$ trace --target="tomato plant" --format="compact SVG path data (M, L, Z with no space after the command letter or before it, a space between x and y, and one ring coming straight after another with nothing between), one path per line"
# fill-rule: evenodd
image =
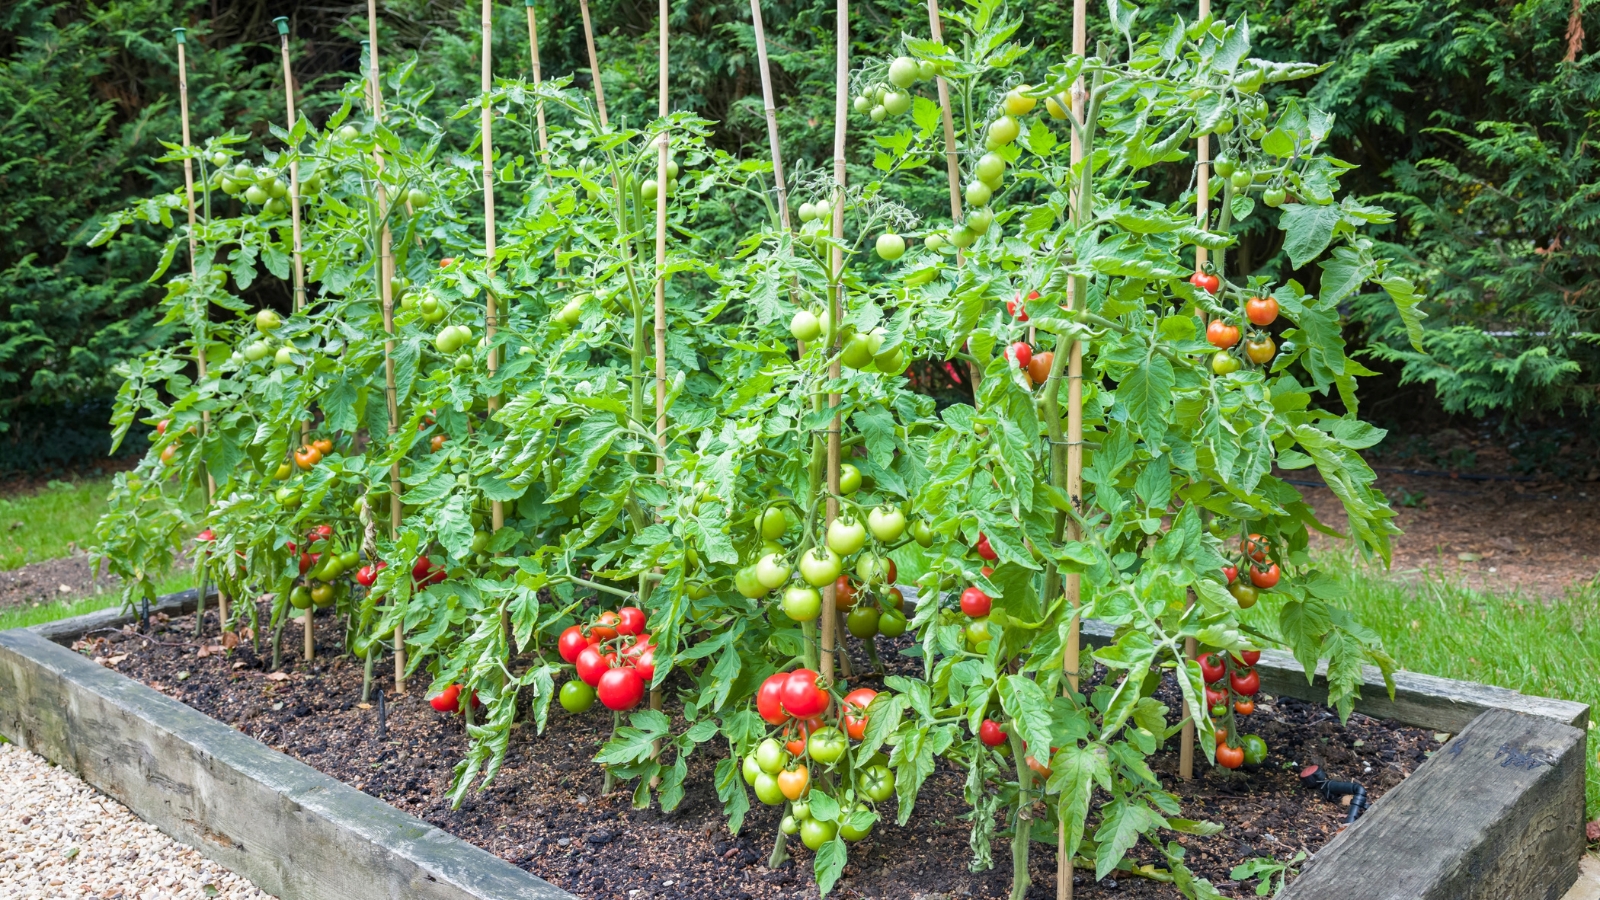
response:
M1323 526L1283 470L1315 467L1338 493L1352 541L1385 558L1396 527L1361 455L1383 434L1355 418L1357 373L1345 353L1338 304L1370 280L1410 303L1363 229L1388 213L1335 193L1346 169L1326 148L1331 121L1300 99L1268 99L1262 85L1310 76L1317 67L1250 58L1248 26L1213 18L1134 25L1134 8L1115 0L1110 55L1032 59L1013 36L1024 23L994 0L973 0L944 44L908 36L894 58L857 60L847 97L881 149L864 184L810 174L782 187L799 216L786 227L770 201L774 166L719 151L712 123L681 113L601 122L591 99L568 83L502 80L460 110L498 123L499 244L488 254L479 209L484 183L453 161L450 125L426 117L404 69L385 77L384 117L367 104L369 84L347 84L342 107L320 128L303 119L246 162L238 135L196 147L202 190L265 197L236 216L203 216L193 274L165 271L189 237L175 231L160 276L183 339L132 364L118 401L119 441L133 421L167 422L136 472L118 476L101 547L131 597L152 590L151 571L201 527L211 530L205 575L233 595L274 597L274 644L290 610L329 604L350 623L348 650L483 698L452 798L493 780L521 709L542 731L552 702L582 714L596 699L617 724L596 758L610 788L632 781L634 802L674 809L685 799L688 758L713 739L726 742L714 789L736 831L743 827L751 796L783 809L774 858L790 833L812 852L820 889L830 890L865 835L891 809L902 825L940 759L966 770L976 867L1001 821L1012 840L1013 895L1023 896L1033 827L1063 834L1102 878L1144 838L1168 848L1161 830L1210 827L1184 818L1145 762L1179 735L1179 722L1196 722L1202 752L1224 765L1240 753L1234 717L1250 709L1257 646L1286 646L1310 669L1332 659L1329 698L1348 716L1362 665L1394 663L1335 603L1338 581L1318 570L1309 551L1309 530ZM278 183L298 182L309 301L295 310L253 310L236 294L261 277L293 278L286 213L270 205ZM1279 232L1295 269L1322 267L1321 293L1237 270L1230 252L1244 228ZM1208 135L1219 155L1210 217L1197 221L1193 190L1169 190L1153 166L1179 166L1197 135ZM882 640L915 645L922 672L885 678L885 690L862 692L839 651L848 644L878 664ZM1118 628L1116 643L1092 652L1109 674L1090 690L1076 678L1084 662L1076 624L1093 616ZM959 401L939 405L906 375L914 362L960 374ZM954 158L962 210L924 203L930 167ZM1179 685L1175 710L1143 690L1151 669L1170 671ZM184 496L209 480L220 497L196 515ZM1297 199L1270 217L1256 202L1283 188ZM935 77L952 97L949 147ZM1193 896L1181 855L1163 858ZM189 367L200 354L217 361L202 378Z

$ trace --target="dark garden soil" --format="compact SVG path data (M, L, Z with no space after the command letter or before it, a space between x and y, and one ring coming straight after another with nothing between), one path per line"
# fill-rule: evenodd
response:
M94 563L88 553L80 551L70 556L28 564L11 570L0 571L0 611L28 605L36 606L58 601L74 599L114 588L119 584L119 580L104 571L104 564L97 580Z
M270 674L268 640L257 657L247 639L229 653L220 645L214 613L207 616L204 641L192 639L193 618L158 619L148 636L129 629L88 636L78 650L367 793L463 838L587 900L815 898L810 853L791 841L796 859L773 871L765 866L779 816L777 809L754 806L739 837L729 833L713 785L713 767L728 751L714 740L691 759L686 800L673 814L631 808L629 789L601 797L602 771L591 761L611 726L602 706L575 717L554 706L544 735L520 721L505 765L488 791L470 793L459 810L450 810L447 795L453 767L466 749L459 718L434 712L423 697L426 675L410 682L411 691L386 703L386 735L378 735L378 709L361 703L362 665L354 659L326 655L304 665L298 622L285 631L283 671ZM1187 845L1190 865L1229 896L1254 896L1255 884L1230 881L1231 867L1252 856L1292 857L1298 849L1313 853L1338 832L1346 810L1301 788L1295 773L1314 761L1335 777L1362 781L1373 800L1398 783L1440 746L1435 734L1356 716L1344 727L1331 712L1289 698L1262 698L1247 727L1265 738L1271 750L1265 765L1253 772L1212 769L1200 757L1194 782L1178 783L1176 744L1153 760L1159 776L1182 798L1185 815L1225 824L1223 833L1205 838L1169 835ZM993 870L971 873L962 773L941 764L925 785L908 826L895 827L892 808L871 836L851 849L851 862L835 895L846 898L1004 898L1010 885L1009 842L995 840ZM1172 886L1120 871L1096 885L1091 872L1079 871L1077 897L1173 898ZM1034 843L1030 866L1035 885L1028 897L1054 897L1055 845ZM332 655L340 645L339 622L325 614L317 619L318 652ZM913 671L918 663L884 648L890 671ZM392 690L392 660L384 659L373 689ZM1153 848L1143 843L1134 851L1141 863L1159 863ZM855 644L857 671L865 665ZM1170 683L1163 700L1174 703Z

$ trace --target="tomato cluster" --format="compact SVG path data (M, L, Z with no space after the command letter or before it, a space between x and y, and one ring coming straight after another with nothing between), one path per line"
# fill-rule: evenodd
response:
M1259 742L1259 757L1265 757L1265 742L1255 735L1244 735L1235 740L1234 716L1248 716L1255 712L1255 698L1260 690L1260 674L1253 668L1260 658L1260 651L1247 650L1234 653L1208 652L1199 659L1203 679L1206 684L1205 692L1206 702L1217 740L1216 762L1226 768L1237 768L1242 764L1259 765L1254 749Z
M571 713L587 712L597 697L605 707L617 712L635 708L642 699L647 685L655 676L654 646L647 628L647 615L641 608L628 606L615 611L605 610L586 626L573 624L561 633L557 646L560 657L574 666L577 680L568 680L560 691L560 703Z
M360 552L355 549L340 549L337 545L332 525L320 524L311 528L305 535L305 549L301 549L293 542L286 543L286 548L292 554L297 554L297 570L303 581L294 586L289 595L290 605L297 609L324 608L331 606L349 591L348 583L341 578L348 573L355 573L360 565Z

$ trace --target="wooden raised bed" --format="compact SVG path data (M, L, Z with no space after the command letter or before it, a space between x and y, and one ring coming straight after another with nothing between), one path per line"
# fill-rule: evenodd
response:
M111 611L0 634L0 734L68 768L179 840L191 845L281 898L520 898L555 900L573 896L481 850L289 758L177 701L59 646L98 629L117 629L131 619ZM1447 679L1401 674L1393 702L1373 669L1358 709L1369 715L1456 734L1448 744L1317 854L1283 896L1297 900L1436 898L1560 898L1577 878L1583 835L1587 706ZM1268 651L1258 665L1266 692L1315 701L1326 699L1325 682L1310 682L1292 656ZM174 616L194 610L193 591L166 598L154 609ZM1084 632L1089 643L1106 643L1110 630L1090 622Z

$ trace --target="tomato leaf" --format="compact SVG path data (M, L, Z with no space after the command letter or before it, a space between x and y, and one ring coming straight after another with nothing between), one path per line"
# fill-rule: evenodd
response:
M1328 246L1343 215L1339 206L1298 203L1283 206L1279 227L1286 232L1283 249L1290 259L1291 265L1296 268L1302 267L1322 253Z
M827 895L843 873L847 860L848 852L847 845L841 837L836 836L817 851L814 862L814 872L819 892L823 896Z

